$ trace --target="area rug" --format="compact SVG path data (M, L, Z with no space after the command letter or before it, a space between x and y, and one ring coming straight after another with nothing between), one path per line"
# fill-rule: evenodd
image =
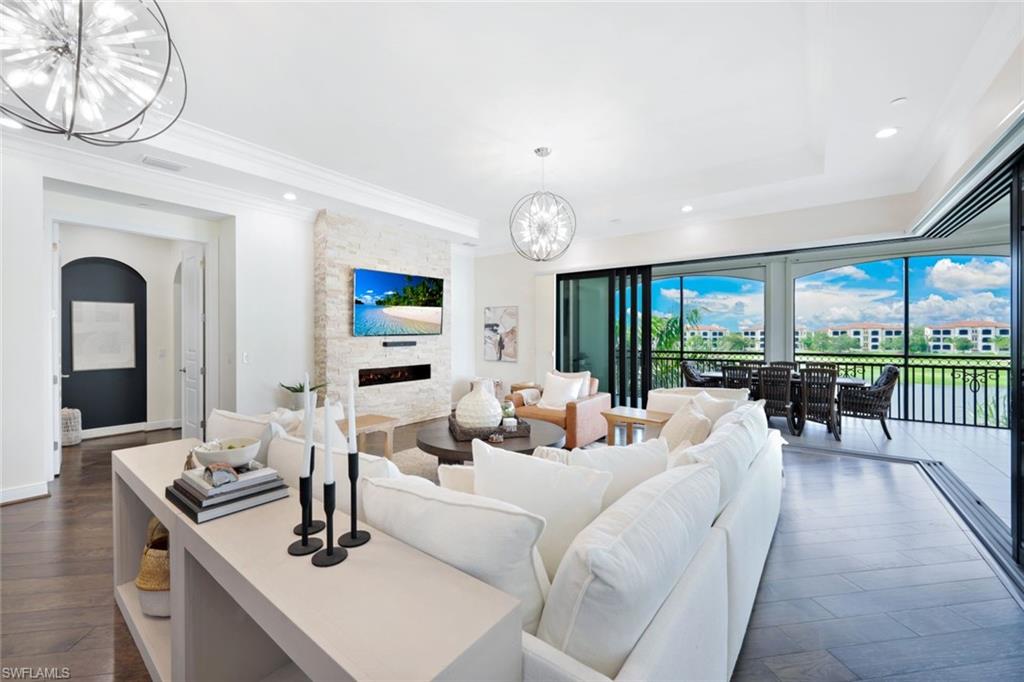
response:
M392 461L402 473L409 475L417 475L438 484L438 458L417 448L409 448L392 454Z

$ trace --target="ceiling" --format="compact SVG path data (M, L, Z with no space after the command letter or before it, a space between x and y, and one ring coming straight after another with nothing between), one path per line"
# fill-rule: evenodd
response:
M164 2L163 7L188 72L190 92L183 119L480 220L481 250L506 250L508 211L519 197L538 188L541 168L531 149L548 145L547 186L570 200L578 215L578 239L663 229L689 221L732 218L915 191L936 159L946 134L960 124L1023 36L1020 5L991 3L553 4L346 4L323 2ZM873 134L887 125L901 128L896 137L878 141ZM889 103L900 96L909 100L899 107Z

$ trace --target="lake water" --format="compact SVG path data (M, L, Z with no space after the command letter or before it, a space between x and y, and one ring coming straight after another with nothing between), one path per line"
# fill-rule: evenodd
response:
M425 334L439 334L441 330L441 324L437 323L400 318L384 313L384 306L366 305L354 305L354 332L356 336L410 335Z

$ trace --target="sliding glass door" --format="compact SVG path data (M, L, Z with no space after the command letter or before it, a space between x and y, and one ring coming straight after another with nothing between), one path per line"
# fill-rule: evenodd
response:
M562 371L588 371L599 380L599 390L611 393L614 406L643 407L650 384L650 341L651 335L650 312L650 268L636 267L575 274L558 275L556 368Z

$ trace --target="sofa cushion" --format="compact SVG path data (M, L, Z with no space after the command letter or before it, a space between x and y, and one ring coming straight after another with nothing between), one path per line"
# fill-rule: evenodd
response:
M273 433L270 427L270 420L265 416L248 416L224 410L214 409L207 420L206 431L206 437L210 440L245 437L258 438L261 443L255 459L263 464L267 463L267 452L269 443L273 437Z
M591 371L573 372L564 372L554 369L553 373L558 376L569 379L581 379L581 384L576 398L582 399L596 392L596 387L592 391Z
M752 402L746 402L722 417L715 423L714 430L719 429L733 423L741 425L751 438L751 446L755 452L759 451L767 440L769 431L767 419L764 410L765 400L759 400Z
M364 489L366 519L368 524L519 599L523 629L535 633L549 585L548 577L537 555L536 545L545 525L543 518L502 501L441 488L421 477L405 477L401 479L369 479Z
M474 471L473 466L442 464L438 466L438 475L439 485L444 488L461 492L473 494L475 492L474 485Z
M602 510L609 506L638 484L665 471L667 467L668 457L668 446L663 437L639 443L623 446L614 446L583 449L579 448L569 451L552 448L537 448L534 452L534 457L571 465L580 466L610 473L613 477L603 497Z
M653 395L660 394L694 397L700 393L704 392L713 397L743 401L749 399L749 390L745 388L690 387L677 387L673 388L651 389L648 393L648 401Z
M544 408L539 405L530 405L516 408L516 416L521 418L532 419L537 419L558 425L564 429L566 425L567 418L565 409L548 409Z
M705 442L680 451L672 451L669 460L669 467L689 465L695 463L708 463L718 471L720 479L719 512L728 504L738 491L757 452L752 445L752 439L740 423L731 423L712 433Z
M613 678L685 571L687 566L706 538L717 508L718 474L712 467L700 465L671 469L638 485L606 510L575 538L556 575L541 618L538 637L605 675Z
M545 518L546 526L537 546L549 576L553 576L566 550L576 535L600 513L603 497L613 477L610 473L579 466L565 465L493 447L479 440L474 440L472 444L474 465L474 490L476 494L504 501Z
M710 418L705 415L695 402L689 402L677 410L661 429L660 436L666 440L669 450L675 449L684 441L689 441L694 444L703 442L711 432L712 422Z
M743 403L743 402L727 398L715 398L705 391L698 394L694 397L694 402L700 409L711 421L713 426L717 420Z
M538 406L542 408L558 410L564 409L567 402L578 400L583 380L580 378L567 378L556 375L552 372L548 372L545 379L542 395Z
M672 414L676 413L679 409L693 402L693 395L680 394L657 390L653 390L648 392L648 397L645 410Z
M304 461L304 439L280 434L271 441L268 451L268 465L275 469L289 486L297 488ZM366 478L399 478L403 476L396 466L388 459L368 454L360 453L359 475L360 487ZM350 512L350 499L347 478L348 467L347 452L332 447L336 480L339 488L336 498L337 509L345 513ZM315 455L312 487L314 499L322 499L324 467L324 453L322 445L315 445L314 450ZM357 511L362 515L363 511L360 507Z

